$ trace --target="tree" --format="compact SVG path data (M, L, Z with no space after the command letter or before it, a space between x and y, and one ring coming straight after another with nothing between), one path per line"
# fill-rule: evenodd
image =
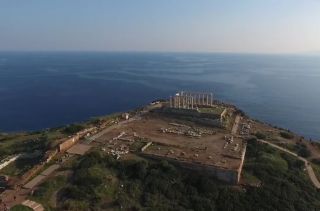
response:
M63 133L67 134L69 135L74 134L84 129L84 126L77 124L72 124L64 128Z
M286 139L290 139L294 138L294 135L291 133L283 131L281 131L280 134L280 136Z
M266 135L265 134L261 132L258 132L254 135L259 139L266 139Z

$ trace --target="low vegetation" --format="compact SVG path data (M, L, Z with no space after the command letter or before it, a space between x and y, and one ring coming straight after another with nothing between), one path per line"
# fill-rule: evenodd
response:
M320 164L312 163L311 164L313 169L316 176L319 181L320 181Z
M13 207L9 210L12 211L32 211L34 210L26 206L22 205L17 205Z
M38 135L26 135L18 137L11 137L6 140L3 140L0 144L0 157L5 158L12 155L22 154L28 155L17 160L1 170L0 174L3 174L11 176L20 176L35 165L41 161L46 150L50 149L50 141L45 134L40 134Z
M60 138L64 136L60 131L56 130L48 130L50 131L35 132L16 134L9 134L0 138L0 159L6 158L7 156L15 154L24 153L32 153L35 151L43 151L43 152L52 147L51 145L53 141Z
M299 156L307 158L311 155L311 152L310 151L304 143L296 143L296 145L294 147L295 150L293 151L296 151Z
M304 166L303 162L298 160L294 157L273 149L252 139L248 141L247 157L244 168L244 173L253 180L261 183L260 187L247 186L242 189L236 189L202 173L183 170L166 162L157 162L145 160L130 160L118 161L99 152L92 152L79 160L73 167L74 173L73 180L59 192L59 210L95 210L111 208L131 210L227 210L253 211L258 210L316 210L320 205L320 196L303 171Z
M320 158L315 158L311 160L313 161L312 162L320 166Z
M1 174L7 175L10 176L20 176L35 165L39 163L39 160L40 162L42 158L41 154L40 156L38 156L30 158L26 158L18 159L14 162L1 170Z
M55 198L54 196L56 193L58 191L66 184L67 178L63 176L57 176L53 178L52 178L49 180L40 185L34 192L31 198L31 199L40 203L49 211L54 205L52 204L52 200L49 199Z
M63 129L63 133L70 135L74 134L84 129L84 126L80 124L72 124L68 126Z
M294 135L292 133L284 131L281 131L280 134L281 137L287 139L293 139L294 137Z
M280 143L276 145L278 145L289 150L289 151L293 152L302 157L307 158L311 156L311 152L308 148L306 144L302 142L292 142L288 143Z
M256 132L255 136L259 139L266 139L267 137L264 133L260 132Z
M217 107L207 108L199 108L199 111L203 113L209 113L219 115L223 112L225 108L223 107L215 106Z

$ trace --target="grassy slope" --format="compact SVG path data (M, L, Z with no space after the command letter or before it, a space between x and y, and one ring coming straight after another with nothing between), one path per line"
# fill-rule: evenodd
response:
M262 183L260 188L248 186L243 189L231 187L201 173L186 171L171 165L166 162L135 161L131 160L123 161L116 161L98 152L93 152L83 157L73 165L74 173L73 181L62 190L60 194L64 201L59 209L77 210L113 208L117 209L121 207L128 209L147 210L241 210L249 211L254 210L316 210L320 205L320 196L314 188L303 170L303 163L270 147L251 140L248 144L248 151L244 168L244 173L251 180Z
M33 133L13 134L3 137L0 143L0 157L4 158L10 155L22 153L33 153L38 150L40 153L38 156L31 158L18 159L18 160L12 163L0 171L0 174L3 174L11 176L19 176L26 172L27 170L31 168L41 160L43 155L46 150L52 147L51 144L53 141L66 135L57 130L52 130L52 131Z
M32 211L34 210L26 206L22 205L17 205L13 207L9 210L12 211Z
M34 193L34 194L30 199L34 201L38 202L44 206L46 210L53 210L52 207L55 206L51 203L52 201L51 199L56 192L57 191L65 185L66 185L67 179L66 177L62 176L57 176L41 184Z

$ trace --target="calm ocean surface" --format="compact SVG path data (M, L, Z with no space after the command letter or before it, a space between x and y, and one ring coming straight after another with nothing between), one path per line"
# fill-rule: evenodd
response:
M0 53L0 131L37 130L85 120L92 117L130 109L146 104L154 99L167 97L178 90L207 91L214 92L216 98L235 104L252 117L292 130L305 136L320 140L320 57L314 56L283 56L261 55L159 53Z

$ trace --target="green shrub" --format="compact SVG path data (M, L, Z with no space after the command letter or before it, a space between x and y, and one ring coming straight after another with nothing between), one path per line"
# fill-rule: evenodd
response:
M289 169L293 169L293 170L295 169L300 170L300 171L304 169L305 163L302 161L297 159L292 155L288 154L284 152L282 152L281 155L282 158L287 161L289 168Z
M266 139L267 136L263 133L262 132L258 132L254 135L259 139Z
M311 160L313 161L312 162L318 165L320 165L320 159L319 158L315 158Z
M294 137L295 136L291 133L283 131L281 131L280 134L280 136L286 139L293 139Z
M72 183L64 191L61 198L66 201L62 208L69 210L99 210L104 206L111 206L115 210L119 209L130 210L234 210L246 211L267 210L316 210L320 201L320 197L316 190L309 181L302 170L304 164L292 156L278 151L266 144L262 144L255 139L247 140L248 145L244 168L243 172L249 172L262 186L258 188L246 186L242 188L235 188L217 180L212 177L201 172L184 170L165 161L129 160L115 160L101 153L90 153L82 157L74 167L74 175ZM115 193L103 195L106 189L111 186ZM111 196L112 203L107 204Z
M308 157L312 154L311 153L308 149L306 145L302 143L297 143L294 148L295 148L295 150L299 156L307 158Z
M73 211L82 211L91 210L89 209L89 205L84 199L83 201L73 200L68 200L63 203L63 208L64 210Z
M16 205L9 210L11 211L32 211L34 210L26 206L22 205Z
M41 184L34 192L33 196L36 198L44 200L47 198L49 198L53 193L55 191L63 186L66 182L66 177L59 175L61 176L57 176Z
M94 125L98 125L102 123L104 121L99 118L93 118L91 119L90 119L89 123Z
M298 154L299 156L307 158L308 157L312 154L311 153L307 148L301 147L298 152Z
M77 124L72 124L64 128L63 133L70 135L74 134L84 129L84 126Z
M79 186L92 187L96 187L103 183L105 181L105 177L104 170L98 166L92 166L94 167L86 168L82 168L76 171L75 173L74 180L75 184Z

